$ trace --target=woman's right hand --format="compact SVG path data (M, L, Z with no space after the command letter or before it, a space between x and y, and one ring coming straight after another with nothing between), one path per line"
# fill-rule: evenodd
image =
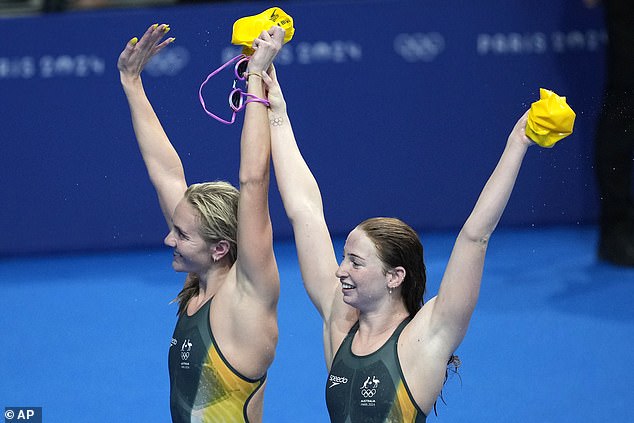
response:
M248 64L248 72L259 73L269 69L273 61L281 49L283 44L285 33L284 29L278 26L273 26L267 31L262 31L260 35L253 41L252 48L254 52L250 58Z
M527 110L519 119L516 123L508 138L508 142L518 143L523 145L530 146L536 144L526 134L526 128L528 117L529 110Z
M269 109L271 113L280 114L286 114L286 104L276 75L276 71L274 65L270 65L268 72L262 72L263 80L266 86L267 98L270 104Z
M138 78L148 61L169 44L174 41L174 38L169 38L161 42L161 40L170 29L168 24L155 24L151 25L139 41L135 36L129 41L119 57L117 65L121 78L129 78L134 79Z

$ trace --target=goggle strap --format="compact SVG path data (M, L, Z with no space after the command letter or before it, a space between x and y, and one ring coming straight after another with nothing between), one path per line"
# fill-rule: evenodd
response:
M244 95L251 98L243 102L243 106L246 106L246 104L256 102L261 103L268 107L270 106L270 102L268 100L260 98L252 94L246 93L244 93Z
M206 114L217 120L222 123L227 124L232 124L235 120L235 112L234 112L230 121L225 120L217 116L208 110L204 101L202 93L203 88L211 78L217 74L225 68L233 63L237 60L246 57L244 54L239 54L225 63L208 75L201 85L199 89L199 99L202 106Z
M229 100L230 108L235 112L240 112L245 108L247 104L256 102L261 103L268 107L270 106L270 102L267 100L258 97L252 94L246 93L240 90L234 90L230 95ZM240 95L241 103L239 107L235 107L233 103L232 98L236 93ZM246 97L246 100L243 100L243 97Z

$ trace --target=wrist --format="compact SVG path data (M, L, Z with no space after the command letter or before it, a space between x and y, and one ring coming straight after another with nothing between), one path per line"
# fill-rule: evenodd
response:
M251 77L256 78L263 80L262 73L261 71L248 71L244 73L247 80L250 80Z
M252 63L250 61L246 71L248 73L261 73L266 70L264 69L263 69L258 66L251 66Z
M534 144L526 135L515 134L515 136L510 136L507 142L507 147L512 148L510 149L526 152L527 149Z
M141 79L140 75L132 75L121 72L120 73L120 81L124 88L130 87L130 88L141 85Z
M286 104L271 104L268 111L269 120L272 126L282 126L279 123L288 121L288 117L286 108Z

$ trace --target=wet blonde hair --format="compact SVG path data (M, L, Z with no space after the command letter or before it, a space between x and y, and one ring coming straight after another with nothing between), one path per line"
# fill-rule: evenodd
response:
M228 182L220 181L209 182L194 184L188 187L184 195L185 200L195 209L200 223L199 232L203 239L210 244L224 240L229 243L229 251L226 256L232 265L237 259L237 236L239 191ZM175 300L179 305L178 314L182 314L191 298L199 293L199 279L197 275L189 274L183 288Z

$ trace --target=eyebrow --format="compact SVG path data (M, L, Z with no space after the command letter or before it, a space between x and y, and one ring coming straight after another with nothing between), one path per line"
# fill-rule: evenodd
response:
M173 219L172 218L172 224L173 228L174 228L179 232L184 235L188 235L186 231L185 231L179 226L174 223Z
M362 257L356 254L352 253L347 253L347 255L358 259L364 261L366 260Z

